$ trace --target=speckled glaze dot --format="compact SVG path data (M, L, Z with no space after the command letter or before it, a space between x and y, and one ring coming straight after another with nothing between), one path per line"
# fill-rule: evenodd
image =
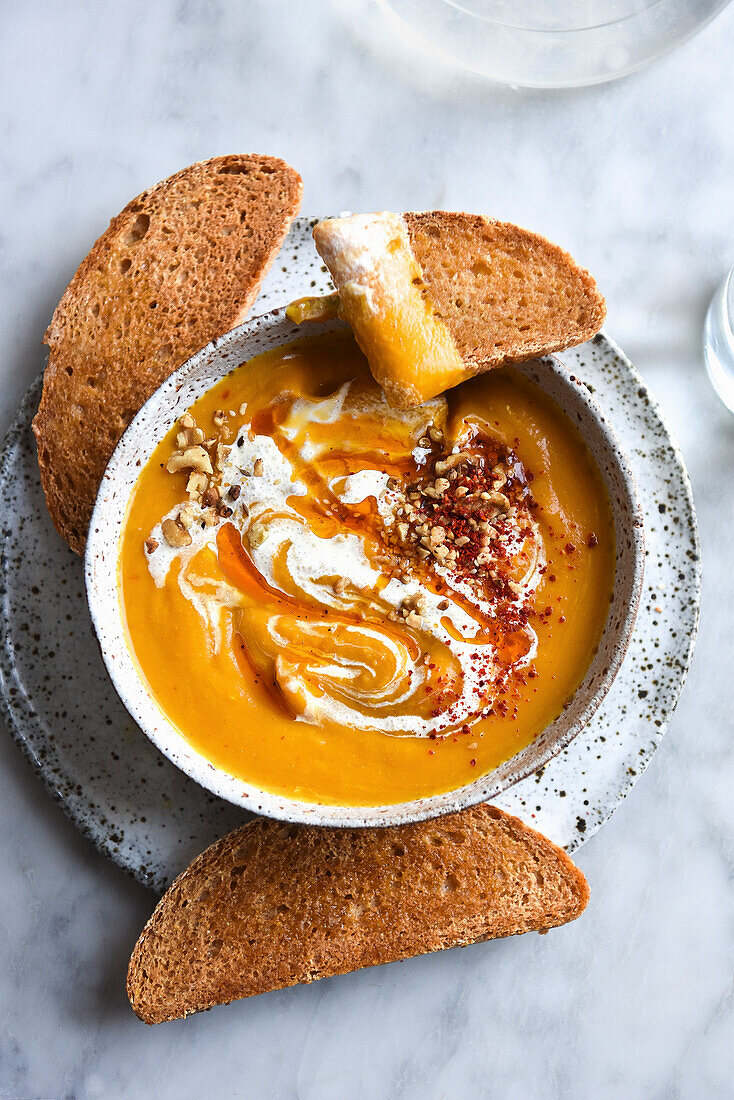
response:
M81 831L104 853L139 880L159 891L207 844L246 819L248 813L206 792L159 753L128 715L107 677L93 633L84 595L82 562L57 537L44 506L30 424L40 395L40 379L29 391L7 436L0 459L1 598L0 699L11 733L43 781ZM645 528L645 576L635 630L619 673L596 714L563 751L492 801L518 815L572 851L599 828L638 779L662 737L678 697L691 656L697 621L700 578L698 540L689 482L679 453L635 369L606 335L561 356L575 386L594 395L612 425L636 477ZM262 314L294 298L331 289L330 283L310 240L314 219L297 219L253 310Z

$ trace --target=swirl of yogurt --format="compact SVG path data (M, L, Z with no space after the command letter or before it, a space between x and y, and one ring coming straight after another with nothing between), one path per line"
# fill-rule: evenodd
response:
M376 524L388 533L395 525L399 495L365 443L379 430L399 456L421 457L421 442L428 427L446 413L441 399L407 412L392 410L377 387L347 382L328 398L295 398L273 434L258 434L249 423L241 427L221 466L221 497L237 497L227 522L233 528L266 596L255 601L220 567L220 524L207 524L206 509L195 505L189 546L167 546L159 523L151 533L155 548L147 553L148 566L156 586L165 585L176 562L175 582L185 600L194 607L214 653L219 652L238 636L245 639L250 658L278 690L284 705L298 722L415 737L435 737L469 724L489 708L506 665L481 630L492 609L475 587L439 564L433 565L446 590L438 595L419 575L389 577L374 550ZM505 540L508 555L528 562L524 576L513 586L518 607L533 596L545 558L539 533L529 517L524 517L524 533L510 531ZM316 484L351 515L372 515L373 522L355 522L325 533L308 508ZM533 659L538 639L527 621L518 630L525 636L513 667L521 667ZM329 473L334 425L339 425L340 452L349 456L349 472ZM397 614L408 600L421 611L407 623Z

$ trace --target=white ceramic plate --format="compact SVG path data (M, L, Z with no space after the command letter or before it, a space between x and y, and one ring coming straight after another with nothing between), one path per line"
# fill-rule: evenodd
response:
M141 881L160 891L204 846L247 818L245 812L207 793L167 761L137 728L120 703L106 675L92 631L84 596L82 563L60 540L48 519L39 482L30 423L40 396L40 380L31 388L8 435L0 459L0 617L3 625L0 652L0 699L11 732L43 780L79 828L103 852ZM501 794L495 801L573 851L607 819L641 774L660 740L677 700L691 656L697 622L700 575L697 533L689 482L679 453L636 371L611 341L603 335L561 357L574 376L590 387L605 410L636 475L645 518L646 536L645 583L633 639L619 675L602 706L580 735L543 769ZM310 241L311 221L299 218L253 310L258 313L330 284Z

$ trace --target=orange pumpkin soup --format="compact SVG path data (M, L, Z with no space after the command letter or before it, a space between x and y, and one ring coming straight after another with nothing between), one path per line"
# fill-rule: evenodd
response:
M339 332L305 339L245 362L198 400L164 439L142 471L130 504L121 546L120 577L130 648L155 700L187 740L214 765L258 787L304 801L353 805L388 804L448 791L474 780L528 745L561 711L587 669L606 620L614 574L614 537L610 506L601 476L574 426L541 390L511 368L488 372L411 411L391 409L350 334Z

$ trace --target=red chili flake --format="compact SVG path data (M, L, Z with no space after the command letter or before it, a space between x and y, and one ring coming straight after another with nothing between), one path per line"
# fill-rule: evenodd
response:
M576 549L575 545L569 542L566 545L564 549L566 554L570 554L575 553Z
M556 580L556 576L555 574L551 574L548 578L549 581L551 582L555 582Z
M560 615L558 621L560 623L564 623L566 622L566 618L564 615Z
M587 541L587 547L592 548L596 547L598 544L598 539L595 533L591 532L588 536Z
M475 767L476 765L476 758L472 758L470 761L470 766Z

